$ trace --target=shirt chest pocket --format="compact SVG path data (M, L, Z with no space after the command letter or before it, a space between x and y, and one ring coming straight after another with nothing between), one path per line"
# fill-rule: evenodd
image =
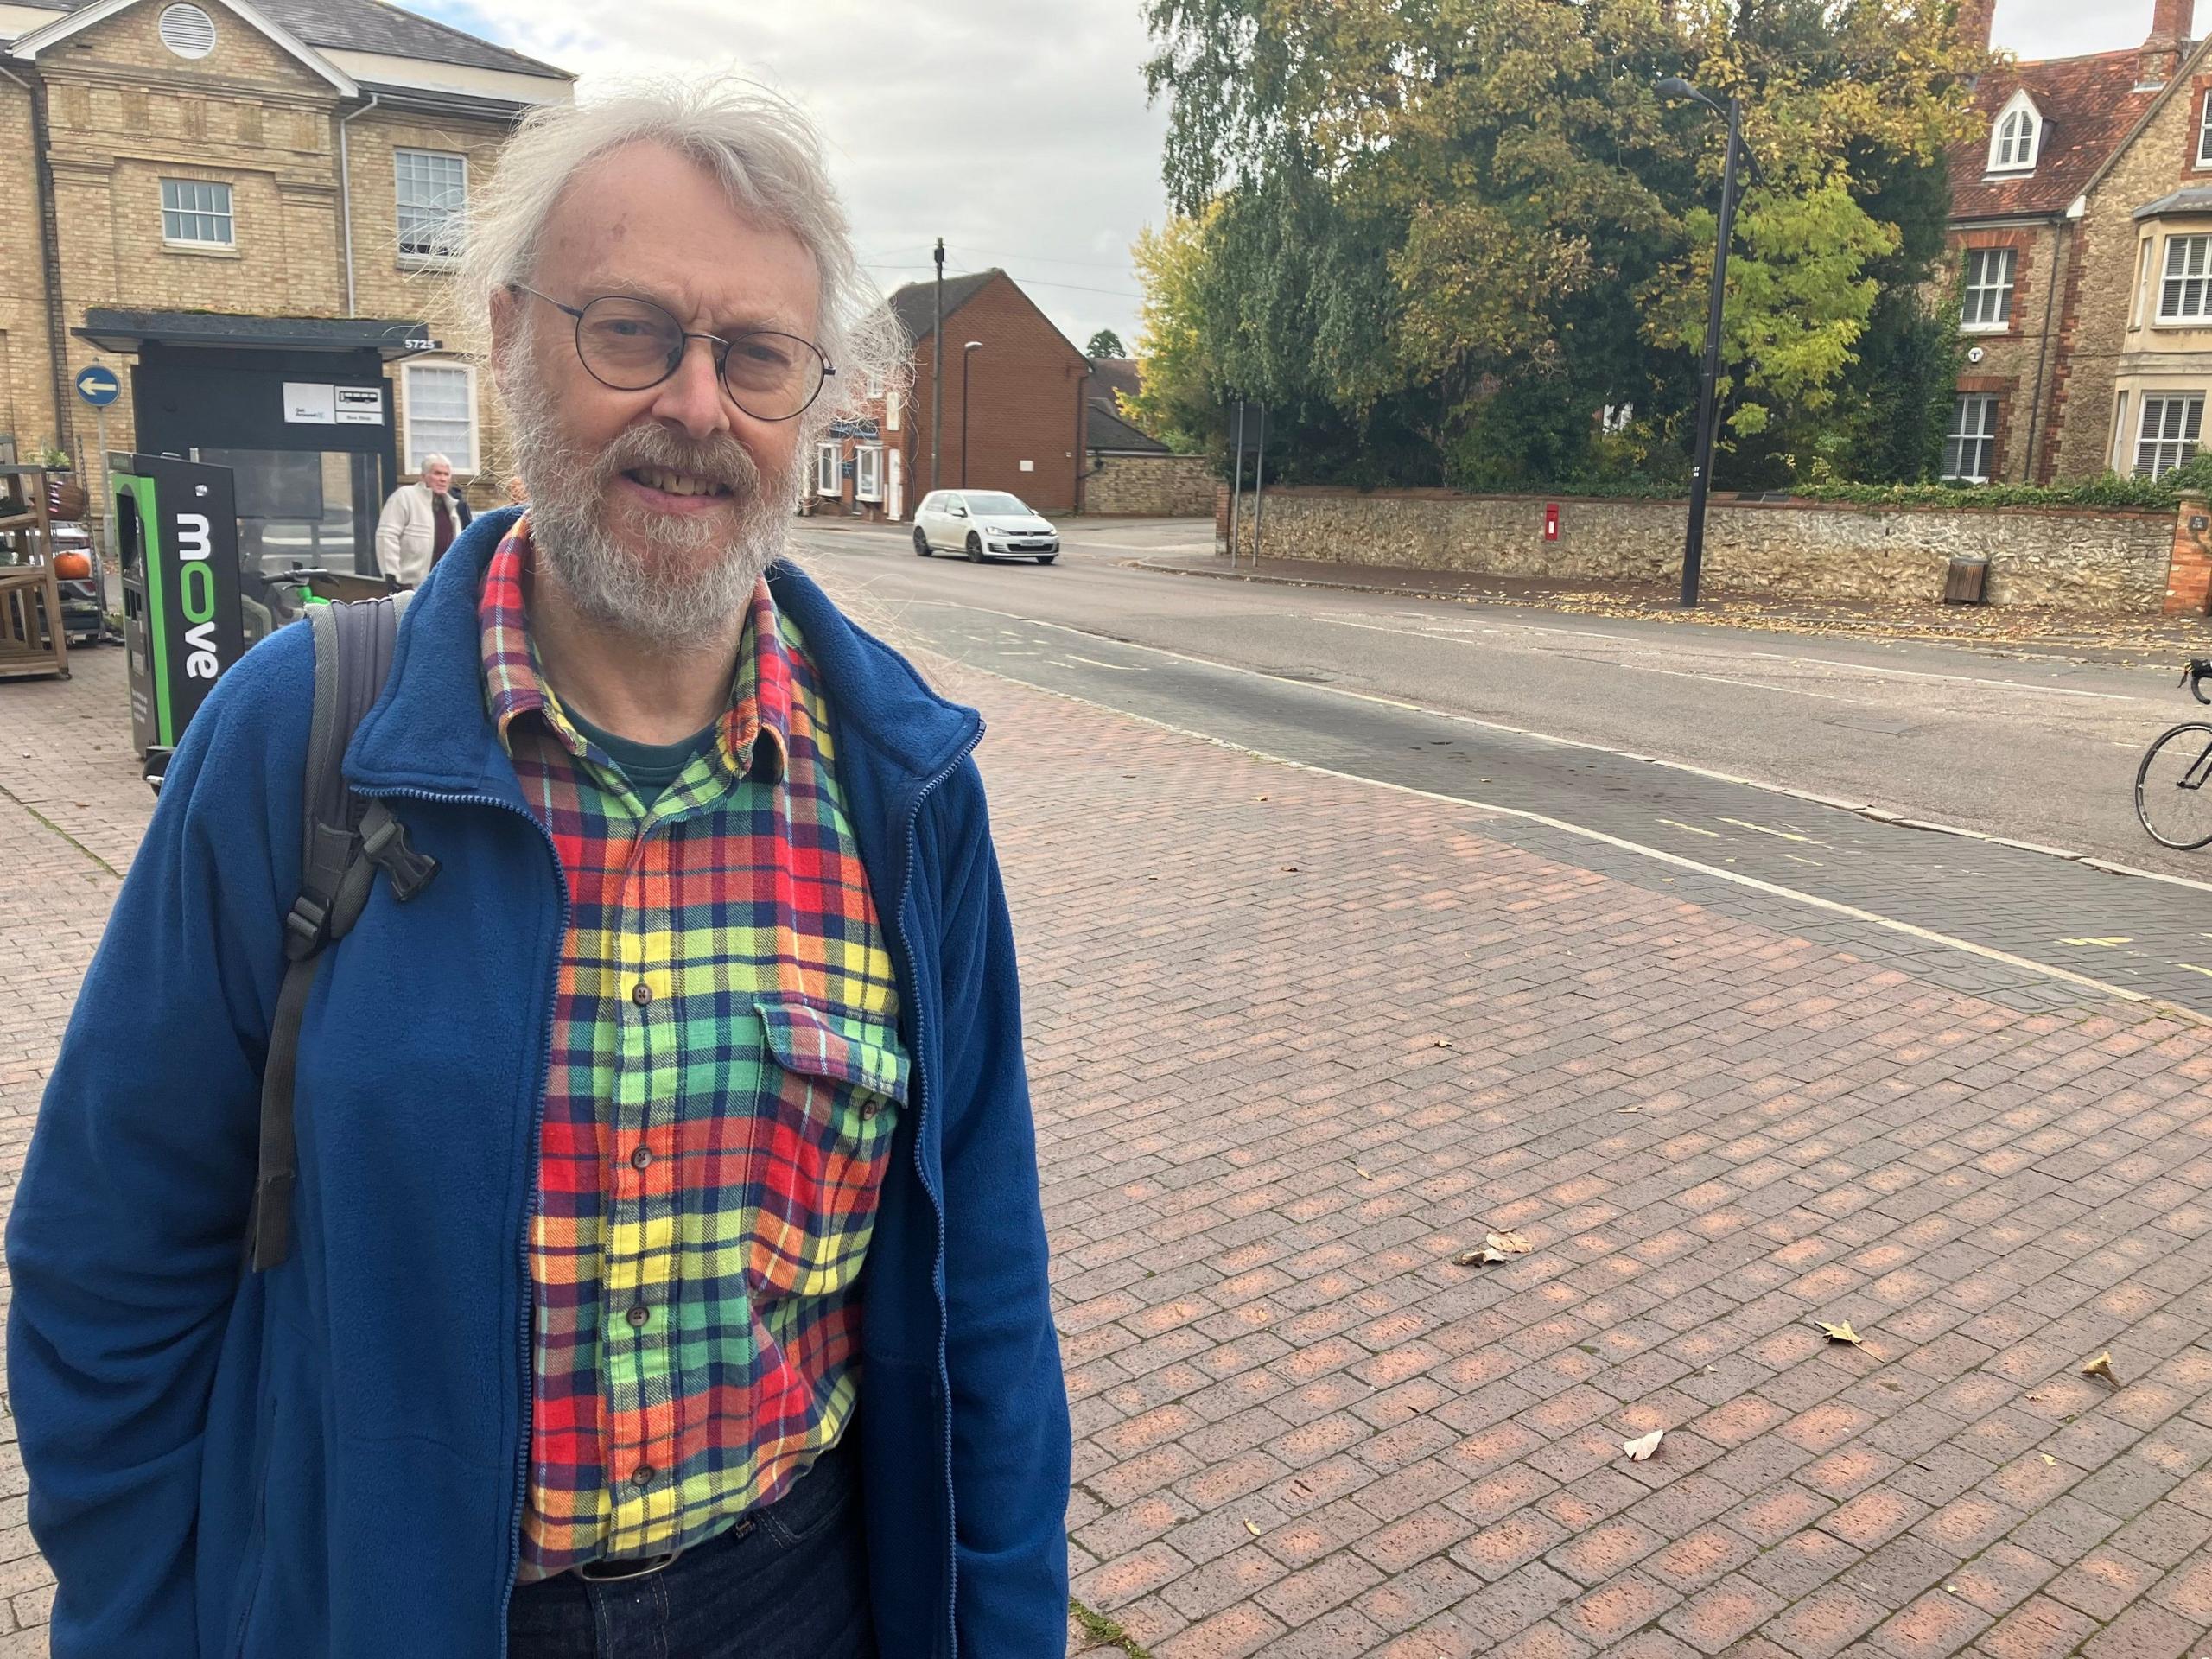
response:
M796 1001L765 1001L757 1005L766 1049L755 1115L751 1194L758 1208L747 1262L754 1291L766 1296L820 1295L842 1288L857 1277L873 1231L883 1174L899 1112L907 1102L911 1065L893 1025L860 1015L830 1014Z

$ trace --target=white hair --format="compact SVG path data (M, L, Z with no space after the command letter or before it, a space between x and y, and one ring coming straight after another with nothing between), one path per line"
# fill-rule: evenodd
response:
M468 217L461 288L486 340L493 297L533 276L546 222L568 183L595 159L633 142L656 143L694 162L720 181L734 207L748 217L786 230L812 255L820 279L818 343L836 371L801 421L804 437L860 404L873 377L893 384L906 359L903 339L882 298L859 269L844 212L823 162L820 140L810 119L792 103L741 79L721 77L702 80L661 79L628 83L583 103L541 105L523 120Z
M451 470L453 464L449 458L443 454L435 453L427 453L422 456L418 473L426 473L435 467L443 466Z

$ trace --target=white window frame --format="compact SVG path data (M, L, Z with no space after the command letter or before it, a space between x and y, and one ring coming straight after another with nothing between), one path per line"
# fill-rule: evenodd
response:
M2145 309L2151 290L2153 255L2155 251L2155 239L2148 235L2140 239L2135 289L2132 309L2131 329L2139 329L2143 324Z
M228 181L199 179L163 177L158 181L162 245L175 249L236 251L237 245L234 188ZM173 215L183 221L217 220L226 234L219 238L172 234L170 222ZM180 194L177 205L172 205L171 188L218 193L207 198L208 206L200 206L198 197L189 198L193 205L182 205L188 199Z
M823 498L842 498L842 446L836 441L819 441L816 447L816 494Z
M2012 306L2018 270L2017 251L2010 246L1973 247L1965 251L1965 285L1961 331L1972 334L2010 333ZM2001 269L2001 282L1988 279L1993 264ZM1995 313L1992 315L1977 315L1978 311ZM1978 263L1981 281L1976 281Z
M2159 296L2156 321L2161 326L2212 327L2212 232L2168 235L2160 267Z
M2037 105L2024 88L2015 93L1999 111L1992 124L1986 171L1993 175L2018 175L2032 173L2037 164L2044 125Z
M1945 469L1941 475L1945 480L1976 484L1988 483L1994 472L1994 453L1998 433L1999 396L1993 393L1962 392L1956 394L1953 417L1945 435ZM1967 445L1975 445L1975 457L1982 462L1980 472L1968 469ZM1970 410L1980 418L1970 419Z
M885 393L885 409L883 426L886 432L895 432L900 430L901 395L894 387Z
M2141 399L2132 471L2155 479L2190 460L2202 446L2204 393L2201 391L2145 391Z
M2201 99L2199 135L2195 165L2200 168L2212 168L2212 89L2209 89Z
M471 478L480 471L480 412L476 365L456 358L427 357L404 360L397 365L401 372L398 390L401 410L401 461L404 473L411 477L421 473L420 454L430 453L444 454L451 462L457 477ZM464 378L467 399L467 454L456 454L449 438L418 446L415 437L416 399L414 389L414 376L424 371L460 373Z
M466 154L414 147L398 147L394 149L395 243L398 262L406 267L442 269L456 265L461 249L458 237L452 236L445 228L466 213L468 190L468 161ZM433 210L405 200L402 188L402 160L410 157L458 164L460 168L460 199L440 220L434 247L426 252L406 248L406 216L409 212L426 213Z
M886 394L886 378L880 372L872 372L866 376L865 396L870 398L880 398Z
M2127 471L2126 454L2130 442L2128 433L2128 417L2130 404L2130 392L2123 389L2117 393L2112 450L2107 464L2115 474Z
M860 502L880 503L884 499L883 478L884 448L880 444L860 444L855 448L855 499Z

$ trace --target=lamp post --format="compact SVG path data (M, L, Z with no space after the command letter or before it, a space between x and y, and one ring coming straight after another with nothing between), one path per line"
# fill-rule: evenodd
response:
M940 487L940 459L943 380L941 340L943 314L943 283L945 250L943 239L938 238L934 250L935 281L934 313L931 339L932 366L932 409L931 424L930 485L932 492Z
M963 346L961 401L961 429L960 487L964 490L968 484L969 411L969 368L974 351L980 348L983 342L969 340Z
M1737 160L1740 149L1741 99L1732 94L1725 107L1679 76L1658 80L1654 90L1662 98L1693 100L1726 118L1728 124L1707 321L1701 365L1693 477L1681 578L1681 604L1686 608L1698 606L1706 513L1717 425L1717 382L1727 261L1738 200Z

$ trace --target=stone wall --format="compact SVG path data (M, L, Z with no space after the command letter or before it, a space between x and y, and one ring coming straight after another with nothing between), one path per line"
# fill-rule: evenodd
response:
M1212 462L1202 456L1166 456L1110 455L1098 457L1084 486L1084 512L1093 514L1159 517L1202 517L1212 512L1218 482Z
M1869 508L1827 504L1729 502L1709 505L1703 568L1704 586L1712 592L1922 603L1940 600L1950 558L1987 558L1987 602L2156 615L2166 599L2175 520L2171 512L2072 509ZM1688 509L1681 502L1553 498L1560 513L1557 540L1545 540L1546 498L1466 496L1430 489L1362 493L1294 486L1267 491L1264 554L1268 557L1452 570L1538 579L1668 584L1679 578ZM1250 553L1252 518L1246 513L1239 538Z

